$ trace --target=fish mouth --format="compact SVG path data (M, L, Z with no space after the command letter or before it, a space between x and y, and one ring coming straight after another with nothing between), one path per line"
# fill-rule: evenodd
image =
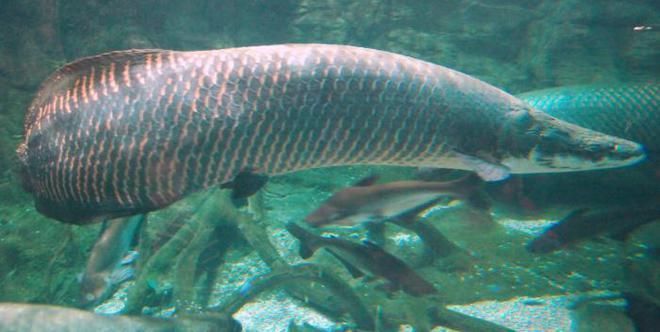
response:
M588 168L597 169L603 169L630 166L639 163L646 159L646 153L643 145L632 141L599 133L593 132L594 137L589 137L583 141L587 143L581 148L585 151L583 155L585 161L584 165Z
M627 166L636 164L645 160L647 155L645 147L641 144L630 141L624 140L623 139L624 143L614 143L613 150L613 155L617 157L622 164L621 166Z

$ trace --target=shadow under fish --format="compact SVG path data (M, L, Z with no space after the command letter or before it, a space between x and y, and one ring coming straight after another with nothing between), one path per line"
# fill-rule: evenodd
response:
M437 289L432 284L421 277L403 261L370 242L357 243L336 237L324 237L311 233L295 223L288 223L286 229L300 241L300 254L302 258L307 259L317 250L322 247L330 249L333 255L343 263L354 277L361 276L361 270L365 270L375 276L380 277L388 281L393 289L400 289L413 296L422 296L437 293Z
M572 212L529 243L526 247L528 251L539 254L552 252L573 244L601 235L607 235L618 240L624 240L626 236L638 227L656 220L660 219L660 208L657 202L646 205L641 205L618 207L604 210L592 211L588 209L579 209Z

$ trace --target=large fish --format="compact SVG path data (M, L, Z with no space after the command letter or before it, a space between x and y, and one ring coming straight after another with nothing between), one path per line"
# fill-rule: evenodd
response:
M88 223L99 219L143 213L163 207L189 194L215 184L230 182L242 171L272 175L310 168L356 164L426 166L474 170L489 181L504 178L510 173L560 172L626 166L645 158L640 145L559 121L494 87L457 71L402 55L351 46L311 44L263 46L192 52L157 50L138 50L115 52L81 59L61 68L46 79L26 113L24 142L18 148L25 188L34 194L37 210L50 217L72 223Z
M569 86L530 91L517 96L534 107L562 120L604 133L632 140L643 144L649 154L660 156L660 83L638 83L636 84L607 84Z

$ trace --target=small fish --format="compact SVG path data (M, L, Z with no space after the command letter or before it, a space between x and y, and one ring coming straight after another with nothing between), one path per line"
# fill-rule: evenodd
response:
M145 215L138 215L130 218L122 218L106 222L97 241L92 249L86 268L81 278L79 303L84 307L96 305L107 298L116 288L120 283L132 278L134 274L133 268L126 265L131 262L125 258L136 232L145 219Z
M360 244L343 239L334 237L324 237L311 233L295 223L288 223L286 229L300 241L300 256L305 259L309 257L317 250L322 247L330 248L341 253L341 256L334 253L335 257L343 257L342 262L348 261L350 256L350 265L356 265L374 275L383 278L391 283L394 289L400 289L409 294L415 296L422 296L430 294L437 293L437 289L430 283L420 276L403 261L370 242L364 242ZM355 270L351 269L352 274Z
M470 195L478 189L482 182L477 175L469 175L457 180L442 182L410 181L398 181L378 185L374 184L376 177L371 177L364 179L353 186L339 191L327 200L317 209L306 217L305 221L309 224L317 227L329 224L351 225L367 221L382 220L397 217L417 208L428 204L446 196L452 196L467 200Z
M572 212L529 243L526 247L528 251L535 253L549 253L571 244L595 237L599 235L606 234L618 239L624 239L626 235L641 225L651 222L660 218L660 208L656 203L652 203L648 206L620 207L597 211L592 211L588 209L579 209Z
M230 317L198 318L183 318L169 319L133 316L107 316L77 309L50 305L19 303L0 303L0 331L7 332L29 332L40 331L57 332L90 331L156 332L169 331L241 331L241 325Z

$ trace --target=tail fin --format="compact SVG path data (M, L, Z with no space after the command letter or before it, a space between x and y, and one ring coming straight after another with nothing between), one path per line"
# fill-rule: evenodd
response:
M319 247L318 242L317 235L310 232L306 230L302 227L292 222L286 225L286 230L299 240L300 244L299 255L304 259L310 258Z

